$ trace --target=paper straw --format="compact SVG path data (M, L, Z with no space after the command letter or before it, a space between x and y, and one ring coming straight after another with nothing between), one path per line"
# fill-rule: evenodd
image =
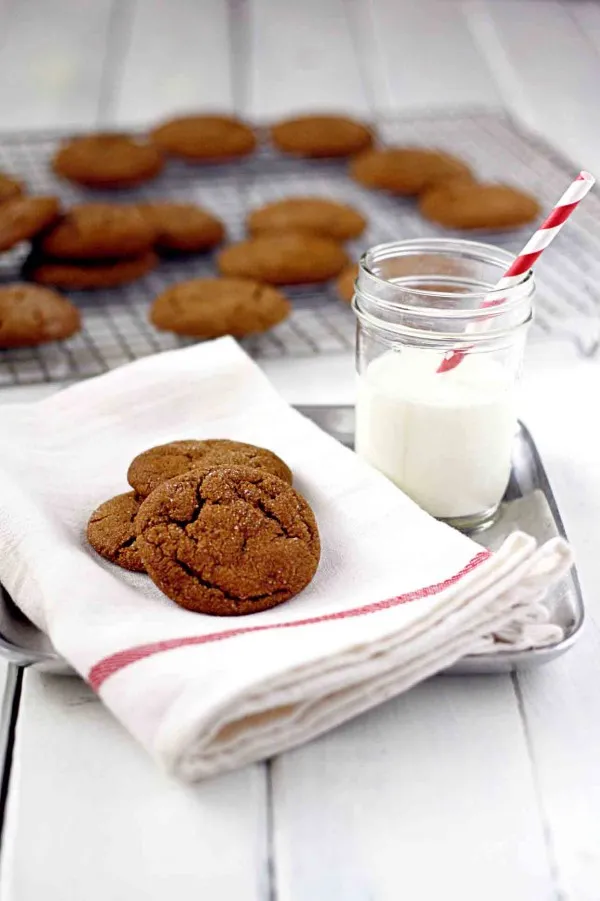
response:
M588 172L582 171L567 189L550 213L530 239L495 287L494 291L512 287L521 281L523 274L529 271L542 253L552 242L570 216L595 183L595 178ZM462 351L450 351L436 371L442 373L454 369L468 352L468 348ZM505 297L483 301L480 308L495 306L504 303Z

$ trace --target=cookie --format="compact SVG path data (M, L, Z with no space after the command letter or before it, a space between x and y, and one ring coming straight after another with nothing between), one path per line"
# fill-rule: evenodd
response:
M432 188L421 197L419 205L420 211L427 219L450 228L465 229L499 229L520 227L536 219L540 213L540 207L537 201L530 195L507 185L452 182Z
M305 157L323 158L348 157L364 150L372 145L373 139L372 131L365 125L355 120L343 116L314 115L293 118L274 125L271 130L271 138L278 149L286 153Z
M207 278L178 283L169 288L156 298L150 310L150 321L159 329L197 338L214 338L227 335L242 338L250 334L264 332L288 317L292 308L282 293L273 287L250 280L230 278Z
M155 233L155 248L158 252L169 253L188 253L206 250L215 246L223 240L225 233L224 225L219 219L200 207L192 204L157 201L140 205L139 209L150 223Z
M256 138L251 128L238 119L230 116L206 115L192 115L172 119L155 128L151 133L151 138L155 145L166 153L193 162L203 162L220 161L224 159L242 157L252 153L256 145Z
M145 275L157 266L158 258L154 253L148 252L140 256L121 260L105 260L97 261L45 259L34 254L24 264L23 273L26 278L37 283L62 288L66 290L80 290L109 288L133 282Z
M218 255L217 263L222 275L254 279L274 285L287 284L299 284L325 281L336 276L348 262L348 258L341 246L330 238L298 232L268 233L224 248Z
M57 198L48 196L17 197L0 204L0 251L8 250L20 242L30 240L43 230L53 223L59 214L60 206Z
M340 299L348 303L352 302L355 290L355 283L358 276L359 265L354 263L345 268L337 279L335 285L336 291Z
M320 539L314 514L306 500L290 486L275 476L247 467L224 467L213 470L196 470L168 481L155 490L141 505L136 522L138 548L148 574L159 588L181 607L204 614L224 616L246 615L271 608L295 596L309 584L316 572L320 556Z
M8 348L34 346L52 341L66 339L80 330L81 325L79 311L65 298L56 292L46 288L25 284L16 283L0 286L0 348Z
M382 149L368 151L352 161L350 168L351 176L359 183L369 188L385 190L398 195L418 195L435 183L452 178L472 179L471 170L465 163L445 152L415 148L390 147Z
M244 443L225 439L190 440L172 442L154 447L138 455L130 464L127 475L128 482L139 496L146 497L160 485L173 477L181 475L195 468L215 468L221 466L243 466L247 468L258 469L276 476L289 484L292 484L292 473L288 466L270 450Z
M138 256L151 248L155 239L155 228L136 206L96 203L79 205L72 208L58 221L56 225L41 238L38 247L43 255L61 259L78 260L115 259Z
M3 203L8 200L21 196L24 192L24 188L22 182L10 176L0 173L0 203Z
M118 495L103 503L92 513L87 526L87 539L96 552L109 561L125 569L137 572L144 572L145 568L138 551L138 544L135 526L135 521L141 502L132 491Z
M293 231L306 232L321 235L339 241L343 241L358 237L364 230L367 224L365 218L349 205L324 198L314 197L293 197L270 203L252 212L247 219L247 227L252 236L266 232Z
M162 170L164 162L163 156L158 148L147 142L124 134L100 133L74 138L68 141L59 148L52 161L53 171L63 178L90 188L103 189L132 187L152 179Z

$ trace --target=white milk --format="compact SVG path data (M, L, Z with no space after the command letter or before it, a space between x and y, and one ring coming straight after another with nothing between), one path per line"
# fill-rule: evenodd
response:
M356 446L358 453L386 475L429 513L440 518L454 518L478 514L495 506L502 499L510 474L511 448L516 429L515 389L514 380L499 363L481 354L469 354L452 371L436 373L442 356L434 352L420 349L405 349L401 352L389 351L372 362L359 378L357 401Z

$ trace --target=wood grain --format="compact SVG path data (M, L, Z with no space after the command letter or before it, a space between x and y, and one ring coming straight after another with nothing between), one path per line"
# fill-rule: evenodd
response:
M448 898L469 901L526 901L555 898L527 748L511 685L507 677L445 678L433 680L313 743L277 759L274 769L275 806L274 815L278 897L287 901L307 901L312 898L385 899L409 898L414 901Z
M196 901L200 896L216 901L263 901L267 893L265 779L263 766L251 767L199 786L187 786L165 776L104 709L88 687L69 677L42 677L29 671L25 678L15 754L17 765L12 778L3 861L3 901L43 897L49 901L100 901L126 899Z
M247 114L251 117L270 119L295 113L326 110L364 114L369 108L366 90L363 83L343 0L305 0L301 3L282 3L275 0L247 0L248 40L247 75L248 81Z
M112 116L115 120L124 123L132 122L145 124L177 113L205 109L228 111L233 107L228 9L223 0L201 0L193 3L186 0L136 0L131 14L130 35L118 75L113 82Z
M591 41L585 35L572 11L579 4L546 0L542 3L518 0L486 1L478 6L481 13L487 16L488 57L506 100L516 95L519 112L531 126L542 132L578 164L594 170L600 166L600 119L590 114L595 105L599 81L599 56Z
M373 84L372 92L377 110L387 112L461 105L498 105L500 98L492 75L485 59L474 41L460 0L429 0L417 3L392 3L387 0L369 0L361 5L363 15L360 26L359 51L366 55L365 68Z
M111 7L111 0L47 0L42 4L37 0L20 0L4 7L0 12L0 116L3 130L26 128L80 126L95 123L97 116Z
M529 369L525 382L524 413L543 457L570 538L574 546L585 600L587 620L584 632L575 649L548 668L519 677L525 717L562 901L597 901L600 882L600 764L600 601L597 587L600 582L600 564L597 541L598 511L600 507L600 482L598 478L597 451L600 440L600 427L595 417L586 416L573 398L600 391L600 370L597 362L577 360L568 346L556 342L541 350L545 358ZM552 408L543 400L552 397Z

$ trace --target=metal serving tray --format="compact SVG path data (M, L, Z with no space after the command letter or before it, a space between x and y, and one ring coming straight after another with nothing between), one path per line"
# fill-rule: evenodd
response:
M513 530L523 530L542 542L557 535L567 537L549 482L532 438L526 428L521 424L514 445L511 477L499 518L490 528L472 534L472 538L483 546L494 551ZM554 621L563 626L564 638L551 646L525 651L501 651L491 654L467 656L446 672L454 674L510 672L546 663L566 652L576 641L584 620L584 608L577 572L574 568L552 591L547 601ZM66 664L56 653L47 637L28 621L0 585L0 656L21 667L33 666L47 671L68 672ZM354 408L349 406L316 406L297 409L346 446L352 447L354 438Z

